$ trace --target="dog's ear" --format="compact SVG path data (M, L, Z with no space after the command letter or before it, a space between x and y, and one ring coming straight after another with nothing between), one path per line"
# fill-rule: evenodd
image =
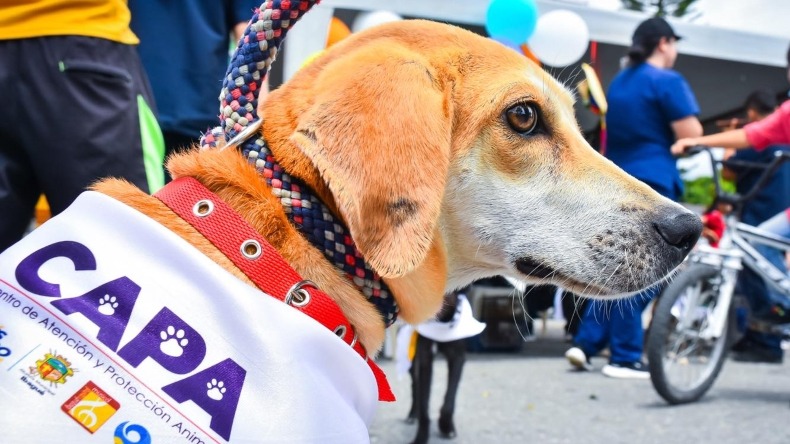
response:
M298 120L297 128L291 139L313 163L330 189L360 251L373 268L384 277L402 276L423 261L433 239L444 191L450 155L452 111L448 86L439 80L435 71L424 58L390 41L368 44L351 52L330 58L313 78L314 102Z

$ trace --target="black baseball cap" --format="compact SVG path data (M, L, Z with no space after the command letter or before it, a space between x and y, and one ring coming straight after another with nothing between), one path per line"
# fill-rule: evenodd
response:
M672 38L679 41L682 37L676 34L674 30L665 19L656 17L644 21L638 25L632 37L632 43L636 45L651 41L658 41L661 37Z

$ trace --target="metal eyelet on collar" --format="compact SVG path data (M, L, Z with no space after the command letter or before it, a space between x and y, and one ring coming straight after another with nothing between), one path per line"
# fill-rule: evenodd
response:
M345 338L347 331L345 325L338 325L332 332L342 340L346 340L343 338Z
M302 307L308 304L310 300L310 295L303 287L309 286L314 288L318 288L316 284L308 280L303 280L298 282L291 287L286 294L284 301L286 304L298 307Z
M352 330L354 333L351 343L349 344L352 349L353 349L356 344L358 340L358 336L355 328L352 325Z
M254 260L261 256L262 252L262 248L259 242L253 239L249 239L244 241L240 247L241 254L246 258L250 260Z
M195 203L192 210L193 214L198 217L205 217L212 213L214 209L214 205L212 201L207 199L199 201Z

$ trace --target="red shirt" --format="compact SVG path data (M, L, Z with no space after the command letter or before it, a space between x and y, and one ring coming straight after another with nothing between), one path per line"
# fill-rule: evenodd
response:
M772 144L786 144L790 143L790 100L783 103L777 110L762 120L745 125L743 129L746 133L746 137L750 145L759 151Z

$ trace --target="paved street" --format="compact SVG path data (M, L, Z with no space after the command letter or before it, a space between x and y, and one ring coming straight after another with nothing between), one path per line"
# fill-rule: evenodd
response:
M600 369L607 361L603 357L593 358L596 371L581 373L571 371L562 355L568 346L562 339L561 321L549 321L549 327L543 338L525 344L521 353L469 353L457 401L456 424L459 436L453 442L439 438L435 422L443 395L447 364L440 358L435 364L431 414L433 420L431 442L440 444L505 443L604 443L611 444L738 443L757 444L790 443L790 365L746 364L728 361L714 386L700 402L689 405L670 407L661 399L648 380L614 380L601 375ZM404 424L410 401L410 380L406 377L398 379L393 360L380 360L382 367L388 375L398 399L395 403L381 405L371 430L371 441L377 444L401 444L411 442L416 426Z

